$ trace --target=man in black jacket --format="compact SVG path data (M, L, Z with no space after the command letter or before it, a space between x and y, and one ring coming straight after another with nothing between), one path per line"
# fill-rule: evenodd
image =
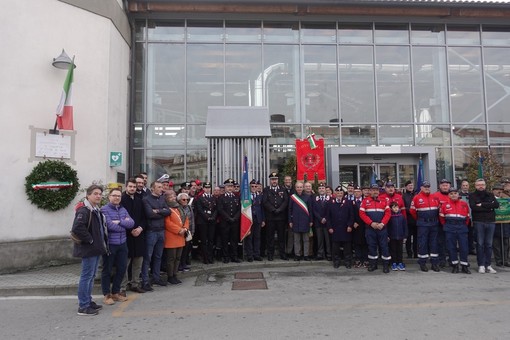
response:
M473 223L477 236L477 260L479 268L478 273L498 273L491 267L492 245L495 226L495 209L499 208L499 204L494 195L486 191L486 183L484 179L480 178L475 181L475 190L469 197L469 203L471 210Z
M152 288L150 285L148 272L152 257L154 257L152 271L153 283L162 286L168 285L160 276L161 259L164 246L164 233L165 229L164 218L170 215L170 211L162 195L163 187L161 182L154 181L151 185L151 193L143 198L144 209L147 220L146 241L146 248L142 268L142 275L143 289L150 292Z

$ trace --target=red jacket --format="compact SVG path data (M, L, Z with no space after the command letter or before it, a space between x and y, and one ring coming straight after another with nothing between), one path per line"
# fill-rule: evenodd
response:
M388 206L393 202L397 203L400 209L402 215L407 219L406 209L404 200L402 195L398 193L395 193L391 196L386 193L383 193L379 195L379 199L381 200L385 199L387 202Z
M470 213L468 204L464 201L460 199L454 201L450 199L448 201L441 205L439 216L440 222L444 225L449 223L456 224L463 223L469 226L470 219L469 214Z
M382 200L378 198L374 200L371 196L366 198L364 198L361 204L359 214L361 219L369 226L370 226L372 222L382 223L386 226L391 216L391 212L387 203L386 199L382 199Z
M440 202L438 198L433 194L424 194L423 192L419 192L413 199L411 203L410 209L410 213L412 217L416 220L418 225L435 225L438 221L438 217Z

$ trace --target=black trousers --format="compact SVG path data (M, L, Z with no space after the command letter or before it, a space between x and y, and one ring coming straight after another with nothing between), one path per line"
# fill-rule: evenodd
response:
M343 247L343 256L345 265L351 265L352 263L352 242L350 241L344 241L346 242L338 241L333 241L332 244L332 251L333 261L335 262L339 262L341 258L340 253L340 248Z
M392 263L402 263L403 261L403 240L398 240L390 239L389 245L391 258L392 258Z
M201 248L202 258L205 263L209 260L213 260L214 256L215 237L216 225L216 221L211 221L204 224L199 224Z
M220 228L223 258L238 258L238 254L237 247L240 240L240 225L239 220L235 220L234 222L230 222L224 221L220 224Z
M287 224L285 220L275 220L271 221L266 221L266 236L267 256L274 256L275 248L274 240L275 230L277 233L279 255L284 257L285 253L285 230Z

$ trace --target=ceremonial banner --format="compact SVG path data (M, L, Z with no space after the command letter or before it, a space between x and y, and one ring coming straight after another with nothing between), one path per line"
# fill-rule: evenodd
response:
M499 204L499 208L495 210L496 216L496 223L510 223L510 199L508 198L497 198L497 200Z
M307 180L313 181L316 173L319 181L326 181L324 155L324 139L316 140L313 135L311 135L304 140L296 139L296 154L297 176L297 180L304 180L305 174L307 175Z

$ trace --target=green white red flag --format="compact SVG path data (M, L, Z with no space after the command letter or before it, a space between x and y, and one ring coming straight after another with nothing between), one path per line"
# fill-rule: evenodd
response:
M69 67L63 88L60 100L56 110L57 120L57 125L59 130L74 130L73 121L72 91L73 84L74 62L74 57Z
M240 235L240 240L243 241L243 239L251 233L251 228L253 220L251 208L252 204L250 188L248 181L248 175L247 171L248 167L247 157L244 156L243 168L243 172L241 186L241 212Z
M317 143L315 139L315 135L314 133L307 135L307 139L310 145L310 149L313 150L317 148Z

